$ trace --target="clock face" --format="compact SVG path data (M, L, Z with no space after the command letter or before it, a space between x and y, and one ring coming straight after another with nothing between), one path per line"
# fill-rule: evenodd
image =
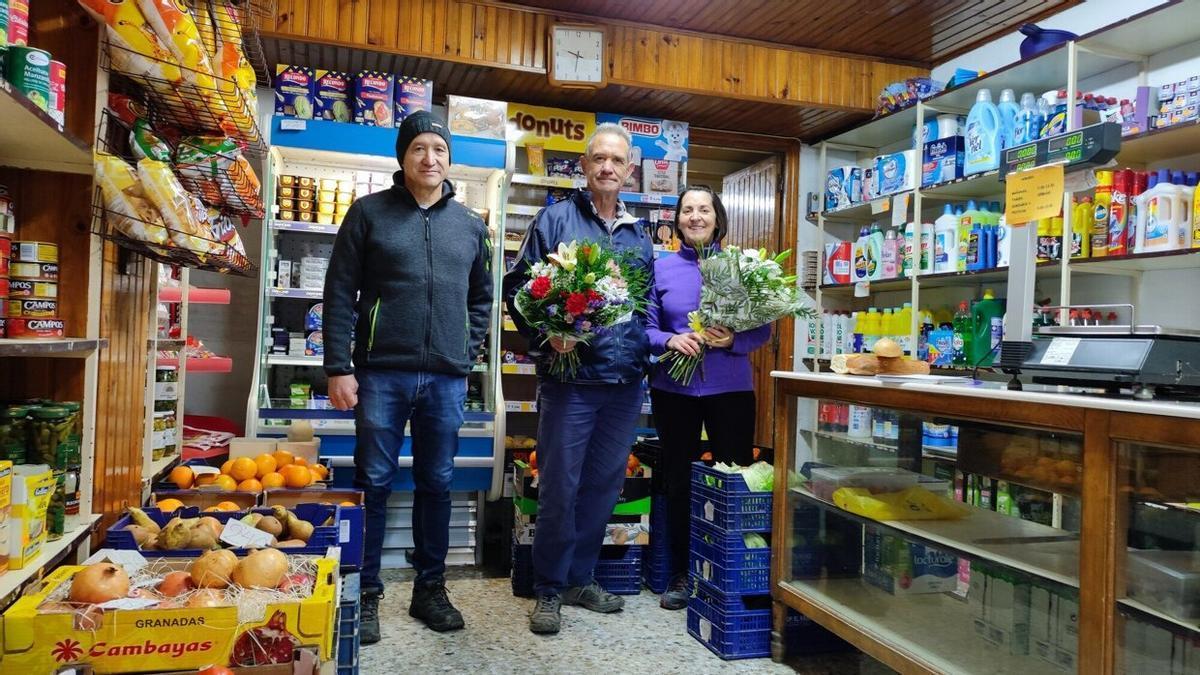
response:
M556 26L553 31L553 75L558 81L575 82L598 83L603 81L603 62L604 32L579 27L563 26Z

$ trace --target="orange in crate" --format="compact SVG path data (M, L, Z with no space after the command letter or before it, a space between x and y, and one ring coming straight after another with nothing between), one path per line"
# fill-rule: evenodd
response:
M231 470L234 463L234 459L230 459L223 462L220 468L220 474L231 475Z
M270 472L261 477L261 482L264 489L271 489L283 487L286 483L284 476L278 472Z
M177 488L182 490L191 488L195 481L195 476L193 470L187 466L177 466L169 473L169 480L177 486Z
M223 474L216 477L213 484L219 486L222 490L229 491L233 491L237 489L238 482L232 476Z
M216 484L217 479L220 474L210 474L201 474L195 477L194 487L198 487Z
M276 462L276 470L281 472L282 468L293 463L294 457L292 453L286 450L276 450L272 455Z
M302 488L307 486L311 483L312 475L310 471L306 467L293 464L283 467L283 474L287 487L292 488Z
M256 466L256 478L261 479L267 474L275 472L277 467L276 461L272 455L264 453L258 456L254 459Z
M301 456L295 456L293 460L293 464L307 468L308 464L307 460Z
M164 513L172 513L185 505L180 500L172 498L168 498L156 502L156 506Z
M240 482L237 487L237 491L256 493L263 491L263 484L255 478L249 478Z
M324 480L328 478L329 472L328 468L322 464L315 464L310 467L310 470L317 474L319 480Z
M256 477L258 468L254 460L248 457L240 457L234 460L228 474L238 481L245 481Z
M240 510L239 505L233 502L229 501L225 501L216 505L216 509L223 511L236 511Z

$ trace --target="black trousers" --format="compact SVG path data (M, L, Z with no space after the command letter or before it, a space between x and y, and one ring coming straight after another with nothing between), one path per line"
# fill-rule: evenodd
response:
M668 530L670 541L672 575L687 573L690 531L690 495L691 463L700 459L701 427L705 428L714 461L748 465L752 463L756 415L756 399L753 391L734 392L704 396L688 396L651 388L653 414L662 449L659 470L663 472L667 501Z

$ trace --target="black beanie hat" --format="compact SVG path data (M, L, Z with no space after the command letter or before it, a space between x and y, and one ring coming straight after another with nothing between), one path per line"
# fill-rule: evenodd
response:
M402 165L404 155L415 138L424 133L435 133L444 139L449 150L451 143L451 137L448 129L444 122L429 112L424 110L413 113L404 119L399 128L396 144L396 153L397 159Z

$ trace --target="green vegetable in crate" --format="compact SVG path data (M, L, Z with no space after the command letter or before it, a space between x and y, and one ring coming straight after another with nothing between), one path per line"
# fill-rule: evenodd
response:
M30 453L26 453L30 462L41 464L48 464L55 471L66 469L72 425L71 414L65 407L50 406L36 409L31 412L32 421Z
M750 532L743 534L744 545L748 548L767 548L771 544L759 533Z

